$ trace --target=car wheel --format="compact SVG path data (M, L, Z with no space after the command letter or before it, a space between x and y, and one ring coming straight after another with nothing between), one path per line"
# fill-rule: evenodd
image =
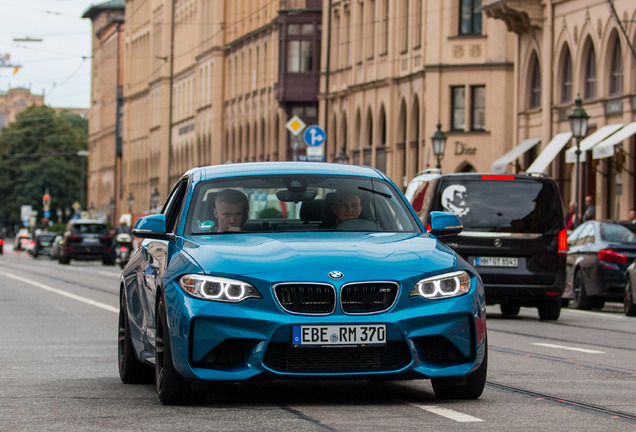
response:
M633 294L632 287L630 280L628 279L625 284L624 303L624 312L626 316L636 316L636 306L634 303L634 298Z
M560 315L561 307L561 298L551 299L543 301L538 307L538 311L540 320L558 320Z
M66 265L70 264L70 258L66 257L68 256L59 255L58 261L59 263L60 264Z
M591 306L589 298L586 293L581 273L577 271L574 277L573 284L573 304L574 308L582 310L590 310Z
M157 390L160 401L164 404L171 405L183 405L192 403L202 399L201 392L196 392L192 390L190 383L183 378L179 374L175 369L172 359L171 346L167 322L167 315L165 302L161 296L157 308L155 349L155 363L156 385Z
M481 396L486 383L488 354L487 343L486 344L484 357L481 366L467 377L465 382L461 384L452 384L448 382L453 379L435 378L431 379L434 392L437 398L444 399L475 399Z
M127 311L125 294L124 296L123 289L120 295L119 326L118 343L118 360L120 379L126 384L149 383L154 382L154 372L152 368L138 361L135 354L130 333L129 322Z
M507 316L516 316L519 314L520 310L520 306L516 305L508 304L501 304L500 307L502 315Z
M115 259L111 258L106 258L102 260L103 264L103 265L114 266L115 264Z
M596 309L601 309L604 307L605 303L605 299L600 297L592 297L588 300L590 300L590 307Z

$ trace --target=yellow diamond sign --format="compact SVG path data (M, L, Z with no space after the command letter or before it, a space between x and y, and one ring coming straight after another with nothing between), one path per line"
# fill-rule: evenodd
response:
M295 136L299 135L304 129L305 129L306 125L297 115L294 115L286 124L286 128Z

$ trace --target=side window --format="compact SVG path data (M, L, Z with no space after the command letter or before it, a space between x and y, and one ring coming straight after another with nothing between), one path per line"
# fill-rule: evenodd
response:
M583 245L588 244L594 241L594 225L592 224L588 224L582 231L576 244L579 245Z
M173 188L168 201L163 210L163 213L166 217L166 228L168 232L174 233L178 221L181 209L182 209L188 183L187 179L184 179Z

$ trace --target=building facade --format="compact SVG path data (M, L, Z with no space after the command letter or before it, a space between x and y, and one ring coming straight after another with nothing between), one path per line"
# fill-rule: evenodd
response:
M123 198L134 214L154 210L164 200L175 181L190 167L239 161L286 160L292 152L292 146L284 128L288 117L299 112L308 121L317 121L321 11L322 0L243 1L187 0L127 0L124 66L123 175ZM288 57L288 48L294 51Z
M523 2L507 0L484 0L485 15L505 22L510 32L516 34L515 71L514 137L516 142L534 138L540 139L541 145L518 158L517 165L520 171L527 169L533 162L546 154L546 150L555 142L554 156L549 155L539 169L557 180L565 202L575 201L576 161L576 139L564 140L560 149L553 137L571 132L568 119L578 93L582 99L582 106L589 116L586 140L580 141L580 203L587 194L595 200L597 218L625 219L630 208L636 206L636 142L634 138L636 129L636 4L629 0L598 1L586 0L528 0Z
M44 95L40 95L32 94L30 90L25 88L12 88L5 92L0 92L0 131L9 124L15 121L17 114L29 106L34 105L44 105Z
M82 17L92 20L92 75L91 100L89 119L87 188L86 206L94 213L102 213L111 224L116 224L117 215L125 212L122 208L121 167L122 155L120 121L122 90L124 15L124 0L113 0L90 7Z
M504 153L515 145L513 137L514 69L515 37L508 33L503 22L485 17L481 11L481 1L333 0L325 3L325 11L322 60L324 73L321 88L320 124L327 124L326 160L347 160L351 163L371 165L385 172L402 188L420 170L438 165L430 142L439 122L448 139L441 166L443 172L489 171L493 157Z

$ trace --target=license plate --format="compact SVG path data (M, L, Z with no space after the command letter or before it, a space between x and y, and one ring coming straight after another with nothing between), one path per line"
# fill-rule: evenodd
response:
M85 238L84 241L85 243L90 244L96 244L100 241L98 239L94 238Z
M518 258L514 257L475 257L475 265L485 267L518 267Z
M365 325L297 325L292 327L292 344L296 346L325 346L354 345L358 346L363 345L384 345L386 342L386 324L367 324Z

